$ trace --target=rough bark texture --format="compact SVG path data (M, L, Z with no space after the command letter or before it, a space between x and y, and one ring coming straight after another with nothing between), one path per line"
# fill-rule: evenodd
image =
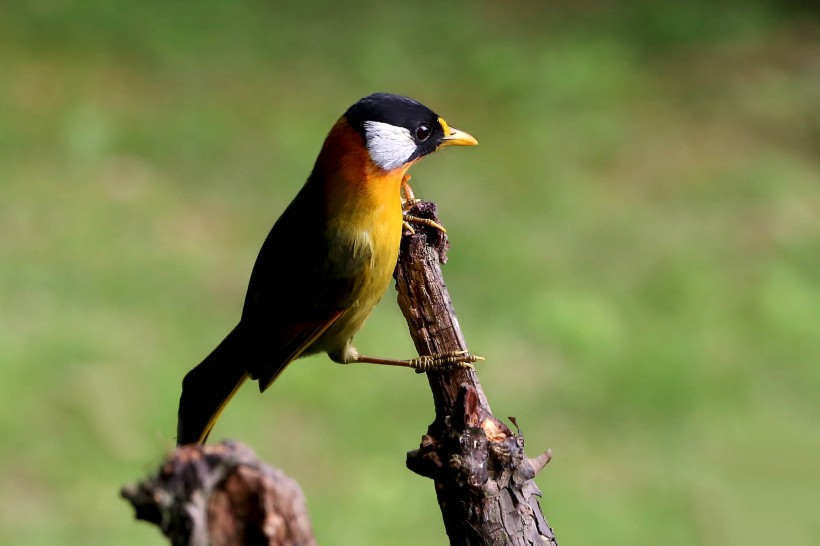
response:
M437 415L417 449L407 453L407 466L414 472L433 479L447 534L452 545L558 545L539 505L540 492L532 479L550 460L550 450L531 460L524 455L524 438L493 416L474 369L453 368L439 372L427 372ZM297 484L281 472L260 462L249 448L231 441L209 446L188 445L177 448L163 463L157 474L136 485L124 487L120 493L135 506L136 518L155 523L174 545L184 546L316 546L302 492ZM443 232L420 226L414 235L404 237L396 273L398 300L420 355L430 355L467 349L438 264L444 263L449 244ZM438 221L434 203L416 203L410 214Z
M156 524L175 546L315 546L316 543L302 492L297 483L282 472L261 462L249 448L233 441L208 446L188 445L179 447L163 462L157 474L136 485L123 487L120 494L135 507L137 518Z
M557 545L556 538L541 511L539 503L540 491L532 480L551 458L550 450L531 460L524 455L524 439L493 416L474 369L456 369L427 373L434 400L436 416L422 440L420 448L407 453L407 465L410 470L433 479L446 530L452 545ZM445 261L449 244L444 234L434 229L419 227L415 234L404 236L396 272L399 305L408 323L413 339L420 356L467 349L440 268ZM414 216L438 221L435 204L420 201L409 213Z

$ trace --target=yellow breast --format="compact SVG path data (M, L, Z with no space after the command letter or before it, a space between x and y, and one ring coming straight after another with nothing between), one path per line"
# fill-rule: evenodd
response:
M344 252L349 252L352 263L361 263L356 291L349 308L323 337L322 345L347 342L356 333L388 287L397 261L403 223L400 190L401 181L409 166L389 172L384 172L372 163L365 148L360 144L361 137L344 124L338 124L328 137L334 141L332 146L326 148L338 154L327 163L338 167L323 173L327 229L338 242ZM358 260L366 255L368 260Z

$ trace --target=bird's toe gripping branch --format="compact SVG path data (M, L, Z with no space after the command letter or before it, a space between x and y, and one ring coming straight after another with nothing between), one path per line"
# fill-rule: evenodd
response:
M412 175L405 174L401 183L403 218L403 227L405 231L415 235L415 230L411 224L423 225L440 231L446 234L446 229L439 223L427 218L423 218L409 214L410 209L422 200L415 198L413 191L409 183Z
M405 230L411 234L415 234L415 230L411 224L416 224L426 226L441 231L442 233L446 233L446 229L440 224L430 219L413 216L405 213L403 217L403 226Z
M452 368L470 369L474 368L473 363L485 360L483 357L471 354L464 350L439 353L434 355L425 355L415 358L406 360L388 359L374 357L370 357L363 355L356 355L354 362L406 367L416 370L417 373L423 373L431 371L439 371Z
M440 353L433 355L425 355L409 360L409 367L415 369L417 373L422 373L430 371L438 371L449 368L454 367L465 369L474 369L473 363L485 360L483 356L474 355L465 350Z
M402 194L401 205L404 216L402 219L402 223L404 230L412 235L416 233L416 231L411 224L416 224L422 226L426 226L438 230L443 233L447 233L443 226L437 222L428 218L421 218L408 213L416 203L420 203L422 199L417 199L413 192L413 188L410 187L410 174L405 174L401 181L401 192Z

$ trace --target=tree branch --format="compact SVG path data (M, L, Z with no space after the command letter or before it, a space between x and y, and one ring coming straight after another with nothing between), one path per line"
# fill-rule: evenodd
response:
M558 545L555 537L541 511L538 499L542 495L532 479L551 459L550 450L531 460L524 455L524 438L493 416L475 370L462 368L427 373L435 407L435 419L422 439L420 448L407 453L407 467L414 472L433 479L446 530L452 545ZM396 273L398 300L419 355L429 355L467 349L439 264L445 262L449 243L443 232L420 226L415 234L403 237ZM409 214L439 222L435 203L421 202L414 205Z
M121 493L135 508L137 518L156 524L174 546L316 546L315 540L303 495L297 483L282 472L258 460L252 450L241 444L229 442L205 446L187 445L179 447L166 458L156 475L138 484L121 488Z
M530 460L524 454L524 438L493 416L474 369L455 368L427 374L435 406L435 418L417 449L407 453L407 466L414 472L433 479L445 526L451 545L557 545L556 539L541 511L538 499L542 495L532 479L551 459L550 450ZM179 447L164 461L156 475L136 485L124 487L120 493L135 506L137 518L157 524L173 545L186 546L316 546L302 492L296 482L258 460L250 448L231 442L205 446L191 445ZM430 355L467 349L439 265L445 261L449 243L441 231L419 227L415 235L403 237L396 273L398 300L419 355ZM438 220L434 203L417 203L411 211L414 216Z

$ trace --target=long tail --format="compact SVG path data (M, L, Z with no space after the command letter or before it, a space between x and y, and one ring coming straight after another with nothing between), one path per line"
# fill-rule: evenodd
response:
M177 444L204 443L224 407L248 377L243 356L242 330L240 324L220 343L205 360L190 371L183 380L178 415Z

